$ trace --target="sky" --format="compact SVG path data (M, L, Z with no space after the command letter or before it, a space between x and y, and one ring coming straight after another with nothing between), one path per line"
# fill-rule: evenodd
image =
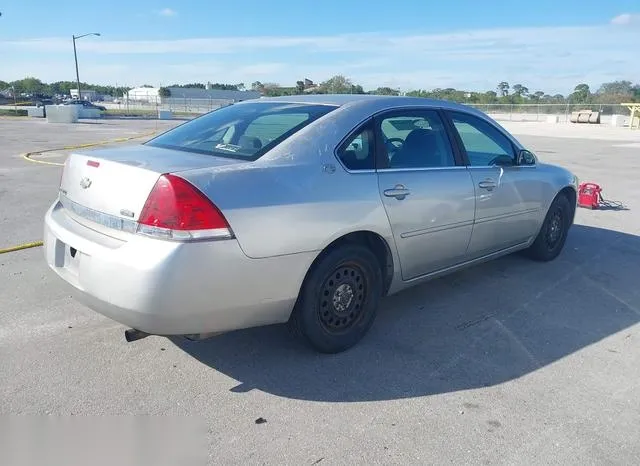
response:
M81 81L97 84L135 86L212 81L230 83L274 82L287 87L304 78L319 82L341 73L366 89L387 86L404 90L454 87L473 91L495 90L499 81L525 85L532 92L539 90L552 94L571 92L577 83L586 83L596 90L602 82L624 79L640 83L640 0L537 0L532 2L497 0L406 0L402 2L363 0L330 0L310 2L286 0L227 2L216 0L121 0L54 3L42 0L20 0L0 6L0 80L9 81L32 75L46 82L75 79L72 35L100 32L100 37L90 36L76 40Z

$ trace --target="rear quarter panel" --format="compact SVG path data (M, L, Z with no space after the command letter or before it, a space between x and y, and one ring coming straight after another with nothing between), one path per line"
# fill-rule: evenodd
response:
M252 258L260 258L321 250L340 237L354 231L371 231L383 237L395 253L395 248L386 213L380 199L375 172L351 173L344 170L334 155L334 149L345 135L361 121L360 113L338 109L309 126L275 148L256 162L234 166L203 169L180 173L210 197L223 212L246 255Z

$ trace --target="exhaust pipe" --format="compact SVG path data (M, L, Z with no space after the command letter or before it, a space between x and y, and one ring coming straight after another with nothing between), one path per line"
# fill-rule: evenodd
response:
M125 338L127 342L131 342L142 339L150 335L151 334L135 329L130 328L132 329L129 329L125 330Z

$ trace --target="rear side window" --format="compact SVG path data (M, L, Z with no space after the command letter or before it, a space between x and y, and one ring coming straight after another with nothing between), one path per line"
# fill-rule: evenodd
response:
M340 147L336 153L346 168L350 170L371 170L375 168L374 135L373 126L369 123L347 139Z
M333 110L335 106L321 105L263 102L250 102L221 108L179 126L147 142L146 145L222 157L253 161L304 127Z

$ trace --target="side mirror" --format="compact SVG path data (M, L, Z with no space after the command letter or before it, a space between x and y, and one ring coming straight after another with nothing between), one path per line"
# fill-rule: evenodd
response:
M518 153L517 160L517 165L522 166L528 166L535 165L536 163L536 158L534 154L527 150L522 150Z

